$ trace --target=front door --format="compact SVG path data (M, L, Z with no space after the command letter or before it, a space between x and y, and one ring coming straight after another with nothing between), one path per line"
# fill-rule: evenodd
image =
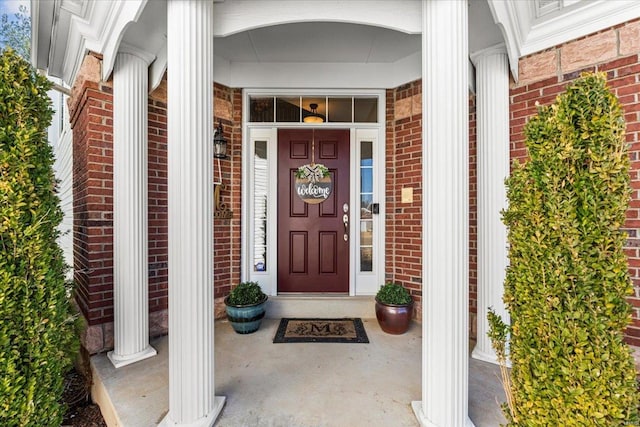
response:
M278 135L278 293L349 293L349 288L349 190L350 166L349 155L350 130L343 130L280 129ZM295 177L298 167L314 162L325 165L328 169L333 185L333 190L326 200L317 204L306 203L295 191Z

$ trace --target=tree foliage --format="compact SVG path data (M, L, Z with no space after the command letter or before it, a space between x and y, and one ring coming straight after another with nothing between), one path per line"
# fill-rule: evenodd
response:
M33 426L60 425L64 410L59 402L63 387L63 374L70 360L66 355L69 347L74 342L72 317L70 313L64 274L65 269L62 252L56 242L62 214L55 191L52 150L47 142L47 128L51 120L52 112L47 94L50 84L45 78L36 74L31 66L9 48L0 53L0 426Z
M622 110L616 97L607 89L605 74L585 74L568 87L551 106L539 108L537 116L531 119L525 129L529 159L525 164L514 163L511 177L507 179L509 206L502 216L508 228L510 266L507 270L504 299L511 317L511 326L504 325L496 315L489 315L495 349L504 353L507 330L510 334L510 354L512 368L506 391L511 400L505 411L510 426L619 426L638 425L638 395L635 369L629 348L623 341L623 331L630 321L631 308L626 298L632 291L626 257L623 250L626 236L621 230L630 198L629 163Z
M31 18L27 10L26 6L22 5L19 8L19 12L15 14L13 19L6 13L0 17L0 48L11 48L21 57L28 61L30 60L30 52L31 22Z

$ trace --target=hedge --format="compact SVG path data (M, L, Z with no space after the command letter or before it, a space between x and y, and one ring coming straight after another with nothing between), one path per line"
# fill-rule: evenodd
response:
M619 426L638 425L638 394L635 369L629 347L623 342L623 333L631 318L631 308L626 298L633 291L623 246L627 235L621 230L630 198L629 158L625 138L625 125L620 104L608 88L604 74L584 74L562 92L551 106L539 107L538 114L529 121L525 129L529 159L523 163L514 162L511 176L506 181L509 206L502 215L508 230L509 254L510 263L505 280L504 299L511 317L511 323L508 327L492 312L489 317L494 348L500 356L506 356L506 337L510 335L509 349L512 368L506 383L508 403L504 408L510 426Z
M73 322L70 314L62 251L56 243L62 214L55 191L52 150L47 142L47 131L52 115L49 98L46 93L50 86L45 78L36 74L30 65L8 48L0 53L0 426L52 426L61 424L64 408L60 401L63 388L63 374L71 362L66 352L73 341Z

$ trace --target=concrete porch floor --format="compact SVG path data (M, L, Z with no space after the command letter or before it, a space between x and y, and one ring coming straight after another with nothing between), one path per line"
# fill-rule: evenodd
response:
M260 426L279 427L342 426L346 427L385 426L418 426L411 407L411 400L421 400L421 326L414 323L405 335L394 336L383 333L374 319L363 319L370 344L324 344L312 343L272 344L279 320L265 319L259 331L249 335L237 335L226 320L215 323L215 395L227 397L226 403L215 425L219 427L247 427ZM141 427L158 425L168 411L168 337L160 337L151 342L158 352L157 356L116 370L104 354L93 356L91 360L94 377L93 397L98 402L109 426ZM499 367L470 358L469 367L469 414L476 427L497 426L504 422L498 403L505 400L499 377Z

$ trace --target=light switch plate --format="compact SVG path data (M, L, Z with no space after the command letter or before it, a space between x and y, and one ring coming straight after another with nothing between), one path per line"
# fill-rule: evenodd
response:
M401 202L404 203L413 203L413 188L411 187L406 187L401 189Z

